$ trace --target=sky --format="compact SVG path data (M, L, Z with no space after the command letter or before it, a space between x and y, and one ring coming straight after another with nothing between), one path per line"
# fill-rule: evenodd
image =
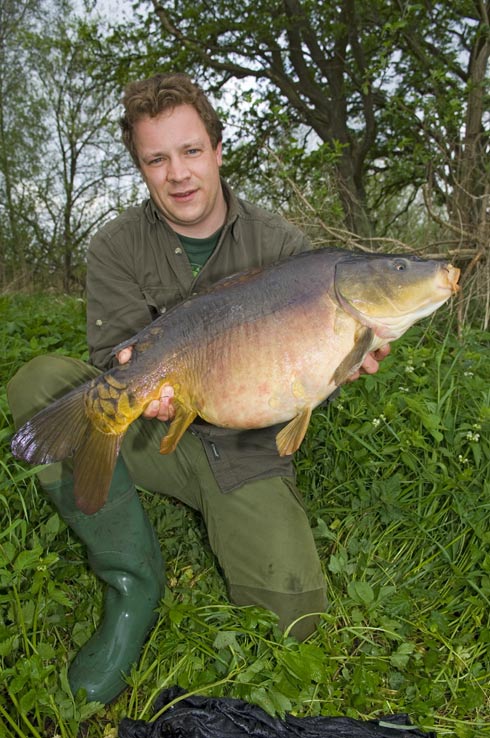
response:
M74 5L75 9L81 12L86 12L86 7L87 3L91 9L92 8L95 13L105 16L109 21L115 19L119 21L129 17L133 14L132 3L130 0L74 0Z

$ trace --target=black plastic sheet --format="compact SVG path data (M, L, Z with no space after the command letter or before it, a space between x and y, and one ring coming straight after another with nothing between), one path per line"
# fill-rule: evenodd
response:
M299 718L289 715L282 719L272 717L259 707L237 699L199 696L188 696L174 705L152 722L124 718L119 727L119 738L325 738L435 738L435 734L424 732L410 724L406 715L390 715L375 721L359 721L344 717L309 717ZM155 702L155 714L185 691L174 687L161 693Z

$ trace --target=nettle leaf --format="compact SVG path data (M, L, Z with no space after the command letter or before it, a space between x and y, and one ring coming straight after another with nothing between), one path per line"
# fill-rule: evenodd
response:
M288 712L290 712L292 708L292 704L289 698L284 695L276 690L272 690L269 694L270 698L274 705L278 714L282 717Z
M367 606L371 605L374 601L375 597L374 591L369 583L361 581L351 581L348 585L347 590L349 595L354 601Z
M0 657L9 656L15 650L14 647L16 639L17 637L13 636L9 638L0 642Z
M89 620L85 620L83 621L77 621L74 626L71 634L72 642L79 647L83 646L92 634L93 632L93 623Z
M72 693L68 678L67 666L63 665L59 671L59 681L61 688L65 695L69 696L72 700Z
M317 647L306 644L301 644L298 652L286 652L281 657L288 671L301 682L320 682L324 674L324 665L325 655L323 650Z
M415 649L415 644L408 642L403 642L398 648L390 657L390 663L397 668L401 669L406 667L408 663L410 657Z
M48 581L48 594L50 599L66 607L71 607L72 603L70 599L66 593L61 589L57 587L53 581Z
M328 568L332 573L336 574L340 574L346 571L348 566L348 554L344 549L340 549L337 554L332 554L329 559Z
M179 626L187 615L187 611L182 609L178 607L173 607L168 611L168 615L171 622L177 626Z
M31 600L27 600L22 606L21 611L23 620L25 625L30 627L33 623L34 617L36 611L36 607L35 602Z
M242 671L237 675L237 682L242 682L246 683L252 680L261 672L270 672L270 667L267 662L263 659L256 659L251 663Z
M23 673L24 674L19 674L14 677L10 682L9 687L10 692L14 694L18 694L24 687L27 682L31 680L29 674Z
M0 567L10 563L15 557L17 549L11 542L7 541L0 546Z
M317 526L313 530L315 538L322 540L322 539L334 541L336 540L336 536L332 530L330 530L326 522L321 518L317 518Z
M5 570L0 569L0 587L5 589L10 588L12 581L16 578L14 574Z
M36 546L35 549L23 551L18 555L13 565L15 570L19 572L34 568L38 566L43 550L41 546Z
M213 643L213 647L218 650L229 648L236 650L240 650L240 647L237 641L236 633L233 631L219 631L216 636Z
M80 718L81 722L86 720L100 712L103 707L103 704L99 702L90 702L81 706L80 711ZM106 734L109 735L109 733Z
M43 538L49 542L55 538L58 533L60 529L60 517L56 513L52 515L42 527Z
M19 706L22 713L25 714L31 711L35 706L39 700L39 688L31 689L22 695L19 701Z
M262 687L255 687L251 689L250 695L251 701L259 706L266 711L269 715L276 715L276 706L266 690Z
M482 453L480 445L476 442L477 443L472 443L471 448L476 468L479 468L482 458Z
M38 654L42 659L47 660L53 659L56 655L56 651L54 647L49 643L42 642L37 645L37 650Z

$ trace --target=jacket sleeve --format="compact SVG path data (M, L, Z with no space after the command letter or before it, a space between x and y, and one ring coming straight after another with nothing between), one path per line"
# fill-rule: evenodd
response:
M135 279L130 250L121 248L121 241L114 239L104 229L93 238L89 248L87 264L87 338L91 363L103 370L108 369L116 361L112 355L113 348L135 334L150 322L152 318L142 291Z
M284 240L281 252L280 258L284 258L290 256L306 251L312 250L312 244L305 234L294 226L289 224L285 229Z
M282 216L259 210L262 217L255 222L255 232L251 234L259 254L259 263L263 264L275 262L302 252L312 250L312 245L305 233Z

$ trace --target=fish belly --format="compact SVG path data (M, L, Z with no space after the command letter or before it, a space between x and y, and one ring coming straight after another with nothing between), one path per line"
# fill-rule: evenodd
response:
M204 359L197 383L199 388L194 401L197 412L207 421L218 426L244 429L264 427L292 419L306 407L315 407L336 388L333 376L338 366L353 348L357 323L331 303L323 301L304 309L300 307L266 316L256 321L235 326L206 346Z

